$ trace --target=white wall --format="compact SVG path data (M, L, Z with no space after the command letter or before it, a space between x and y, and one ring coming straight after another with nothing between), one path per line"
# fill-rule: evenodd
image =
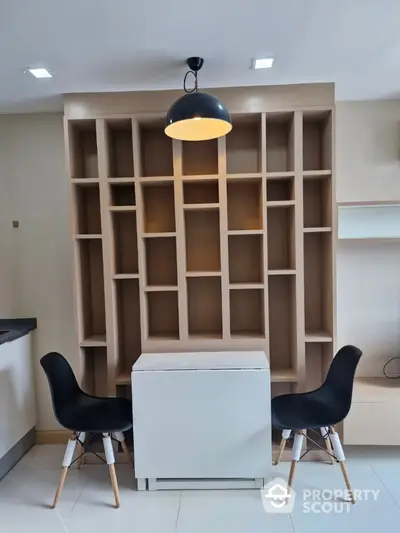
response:
M358 369L358 375L369 376L381 376L383 364L392 357L400 355L400 243L371 243L355 241L339 241L337 247L337 346L351 343L359 345L364 353ZM357 102L338 103L336 116L337 190L337 202L387 200L400 202L400 100L395 101ZM392 371L400 371L400 365L393 364Z
M12 316L14 312L13 289L12 260L12 242L11 237L12 227L11 218L12 220L9 177L10 173L10 158L4 156L9 152L9 140L6 129L0 127L0 318L8 315Z
M13 304L8 314L18 316L32 316L38 318L38 328L33 336L38 410L38 429L54 429L58 427L53 415L47 382L39 363L40 357L49 351L55 350L67 355L73 364L78 362L77 341L75 329L73 306L71 250L67 200L68 196L64 154L62 114L44 114L39 115L28 115L0 116L0 137L8 140L7 150L1 152L0 159L8 161L7 174L0 174L0 184L7 182L9 187L12 218L19 221L20 227L9 232L3 240L9 239L8 245L12 250L12 275L14 279ZM8 218L7 227L12 223Z
M62 114L0 116L0 315L33 316L38 318L38 329L34 336L34 352L37 387L38 429L56 429L47 383L39 363L40 356L51 350L56 350L67 355L74 365L78 366L77 338L75 328L72 288L71 255L67 199L67 179L65 173ZM400 252L395 246L358 249L351 244L346 247L338 245L338 345L350 342L358 344L364 349L366 356L361 368L362 374L378 374L381 364L400 347ZM337 201L374 200L400 200L400 101L341 103L337 104ZM12 219L20 221L20 229L12 229ZM8 260L4 259L3 251L7 251Z

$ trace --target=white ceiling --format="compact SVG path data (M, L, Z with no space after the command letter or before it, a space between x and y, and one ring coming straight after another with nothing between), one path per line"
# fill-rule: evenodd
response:
M181 88L185 70L184 59L194 54L205 57L205 65L199 77L201 87L258 85L335 81L337 100L400 98L400 0L145 0L0 0L0 112L40 111L62 109L61 93L70 92L144 90ZM271 70L249 71L251 57L273 54L276 62ZM37 80L23 71L26 66L47 66L53 73L53 79Z

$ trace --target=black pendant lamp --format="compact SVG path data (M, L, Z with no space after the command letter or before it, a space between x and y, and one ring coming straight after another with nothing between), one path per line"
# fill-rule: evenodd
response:
M185 141L198 141L214 139L225 135L231 131L232 127L231 119L228 111L224 105L215 97L205 93L198 92L198 83L197 79L198 71L203 67L204 59L199 57L193 57L186 60L190 70L186 74L184 80L184 90L186 94L177 100L170 108L167 115L167 124L165 130L165 134L172 138ZM193 74L195 81L195 85L193 89L189 90L185 87L188 74Z

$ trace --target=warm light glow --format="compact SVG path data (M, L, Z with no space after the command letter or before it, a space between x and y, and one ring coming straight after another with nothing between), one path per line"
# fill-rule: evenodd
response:
M197 141L208 140L224 136L230 132L233 126L227 121L218 119L201 117L194 117L194 118L178 121L169 125L165 129L165 134L174 139L189 141Z
M201 120L202 117L193 117L194 120Z
M39 78L52 78L52 74L45 68L29 68L28 70L34 77Z

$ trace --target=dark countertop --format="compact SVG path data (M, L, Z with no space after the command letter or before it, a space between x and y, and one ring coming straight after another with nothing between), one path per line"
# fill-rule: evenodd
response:
M36 318L27 318L5 319L0 319L0 345L7 343L20 338L24 336L33 330L37 328L37 322ZM2 334L2 331L6 331L6 333Z

